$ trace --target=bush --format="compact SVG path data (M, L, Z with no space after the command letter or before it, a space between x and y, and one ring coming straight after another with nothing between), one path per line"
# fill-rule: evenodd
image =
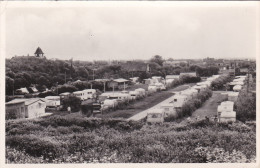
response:
M36 135L18 135L14 136L10 136L6 138L6 145L15 148L19 150L24 151L32 156L39 157L43 156L44 159L51 159L60 156L64 154L64 150L60 144L59 143L47 140L44 140L43 138L35 136Z
M221 76L213 81L212 80L211 86L213 90L226 90L227 88L226 89L225 84L231 81L233 79L228 75L223 75Z
M197 77L186 75L183 76L179 79L183 82L181 83L196 83L201 81L201 78L199 77Z
M78 112L80 109L81 103L81 99L75 96L70 96L63 99L63 109L66 110L67 110L68 107L71 107L71 111L74 112Z
M241 91L237 100L235 103L234 107L234 111L236 111L237 119L238 120L243 122L248 121L255 121L256 119L256 95L254 94L246 93L245 91Z

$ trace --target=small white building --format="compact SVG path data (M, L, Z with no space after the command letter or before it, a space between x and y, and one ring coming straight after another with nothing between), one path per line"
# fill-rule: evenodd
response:
M189 88L180 92L181 95L186 95L186 96L191 98L197 95L198 91L198 90L193 88Z
M179 76L181 77L184 76L188 75L187 76L197 77L197 73L195 72L182 72L182 74L181 72Z
M185 103L189 100L188 97L189 96L177 94L175 95L171 98L170 99L169 103L172 103L175 108L181 108L184 104Z
M158 87L154 85L149 85L148 88L148 92L150 93L154 93L158 91Z
M155 83L154 85L156 86L158 90L166 90L166 88L164 84L162 83Z
M163 109L163 110L165 114L165 116L169 116L169 115L173 116L177 116L177 112L175 107L174 107L173 103L164 103L166 104L162 104L160 108Z
M175 79L173 80L178 79L179 79L180 76L178 75L166 75L165 79L166 77L166 81L168 79Z
M220 116L218 117L218 121L221 122L229 122L230 121L235 122L236 120L236 112L234 111L230 111L232 112L221 112Z
M163 109L154 109L154 110L147 113L147 123L162 123L164 122L165 114Z
M145 97L146 91L145 93L145 89L141 88L137 88L139 89L135 89L135 92L139 93L137 94L141 96L139 97Z
M84 89L86 90L78 91L73 92L73 96L74 95L82 100L84 100L94 98L96 97L96 90L94 89Z
M5 104L6 110L6 115L11 115L15 116L15 117L11 119L27 118L36 118L41 116L45 114L45 112L46 104L44 100L39 98L32 98L28 99L15 99Z
M18 94L28 94L29 92L27 88L25 87L23 88L17 89L16 92Z
M239 92L229 92L228 95L228 101L236 102L238 98Z
M237 92L241 91L242 87L241 85L236 85L233 87L233 91Z
M139 77L132 77L134 78L129 78L133 83L137 83L139 79Z
M46 98L45 96L46 103L46 107L51 107L49 108L54 107L59 107L61 105L60 100L60 96L47 96Z
M229 112L233 111L234 103L235 102L229 101L225 101L221 103L218 107L218 112L223 112L224 111Z

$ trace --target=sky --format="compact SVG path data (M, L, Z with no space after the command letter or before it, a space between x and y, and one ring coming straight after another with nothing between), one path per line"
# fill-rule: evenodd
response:
M6 57L10 58L14 56L28 55L33 55L37 47L41 47L47 58L69 59L90 61L97 60L125 60L142 59L146 60L155 55L160 55L166 59L170 58L177 59L200 59L206 57L236 59L245 58L255 58L257 53L256 49L257 31L257 9L254 5L235 5L229 3L226 5L167 5L135 5L129 6L111 5L107 7L97 5L70 7L35 7L7 8L6 13Z

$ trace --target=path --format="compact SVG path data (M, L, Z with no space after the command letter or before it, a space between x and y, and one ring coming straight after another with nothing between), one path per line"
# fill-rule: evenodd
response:
M215 117L213 116L217 115L217 108L219 104L223 101L224 101L225 97L222 93L224 92L214 91L213 92L212 97L209 98L203 105L203 106L198 109L194 112L193 112L191 117L189 118L197 118L204 119L206 115L207 116L210 118L211 117Z

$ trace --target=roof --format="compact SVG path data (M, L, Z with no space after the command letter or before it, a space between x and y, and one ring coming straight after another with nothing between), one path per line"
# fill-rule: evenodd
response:
M72 93L66 92L59 94L61 96L65 96L70 94Z
M24 93L29 93L28 89L26 88L21 88L16 90L19 90Z
M181 72L180 75L194 75L195 74L196 76L196 72Z
M160 106L162 107L174 107L174 104L172 103L165 103Z
M94 89L85 89L82 91L89 91L87 92L91 91L92 92L96 92L96 90Z
M39 98L31 98L29 99L15 99L11 101L6 103L6 105L14 104L23 103L26 105L29 105L38 101L39 101L39 100L44 102L45 101Z
M232 92L228 93L228 96L238 96L239 94L239 92Z
M39 47L38 47L35 52L35 54L44 54L41 48Z
M128 82L128 80L121 78L117 79L112 80L119 83L125 82Z
M161 114L164 113L164 110L159 108L155 108L157 109L153 109L153 111L149 111L148 114L155 114L153 113L159 114L157 113Z
M241 90L242 88L242 86L240 85L235 85L233 88L233 90Z
M230 101L225 101L221 103L221 106L233 106L234 104L234 102Z
M45 99L60 99L60 96L46 96Z

